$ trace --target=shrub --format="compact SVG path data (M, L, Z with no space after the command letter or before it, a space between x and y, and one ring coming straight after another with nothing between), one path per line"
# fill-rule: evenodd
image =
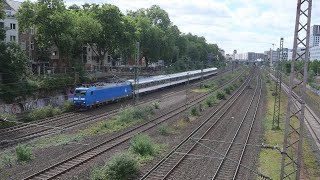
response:
M69 112L73 110L74 106L73 102L68 100L66 101L64 101L63 106L63 111L65 112Z
M32 152L31 148L26 146L27 145L19 145L16 147L16 151L17 159L20 161L27 161L31 160L32 156Z
M105 170L108 179L117 180L124 180L135 179L139 175L139 171L137 159L131 154L127 153L120 153L122 154L118 154L113 157L106 166L106 170Z
M144 134L140 134L136 136L131 140L130 147L134 153L138 154L142 156L151 156L155 154L155 151L154 144L149 136Z
M160 107L160 103L159 102L155 102L152 104L155 109L159 109Z
M149 116L150 115L154 113L153 110L153 108L149 106L142 108L129 108L122 111L118 117L117 121L118 119L121 122L130 122L142 120L146 120Z
M219 99L220 100L225 99L225 93L224 93L220 91L218 91L216 95L217 99Z
M168 135L170 133L170 129L168 125L169 124L163 123L165 124L161 124L158 129L159 133L162 135Z
M198 109L196 107L192 107L191 111L191 115L194 116L198 116L199 114Z
M106 178L106 169L104 168L95 168L97 167L93 168L90 174L90 179L93 180L105 180Z
M51 106L47 106L42 108L36 109L32 111L27 115L25 119L28 121L32 121L40 119L43 119L47 117L51 117L62 113L62 112L59 108L55 108Z
M225 87L224 90L226 94L231 94L230 88L229 87Z
M14 115L4 114L0 114L0 125L0 129L2 129L14 126L16 123L14 122L7 122L10 121L16 121L16 116ZM1 121L1 120L5 120L5 119L9 121Z

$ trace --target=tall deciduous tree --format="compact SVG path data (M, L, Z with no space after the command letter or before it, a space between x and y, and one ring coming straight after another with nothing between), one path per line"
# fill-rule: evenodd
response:
M5 14L3 1L1 1L0 4L0 19L4 19L5 18ZM0 38L2 41L5 37L5 33L4 26L2 28L0 25Z

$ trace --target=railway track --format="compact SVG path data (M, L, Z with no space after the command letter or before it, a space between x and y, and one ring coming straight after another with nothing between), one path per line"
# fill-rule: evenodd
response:
M120 134L101 143L82 152L60 162L54 165L40 171L25 178L25 180L34 179L53 179L83 164L100 155L129 140L134 136L140 133L142 133L156 126L185 111L186 107L185 105L181 105L158 117L144 123L140 125L134 127ZM189 102L189 108L201 102L207 98L212 92L208 92L197 97ZM230 83L233 82L236 78L228 82ZM245 81L241 87L243 87L246 82ZM221 89L222 87L218 88Z
M200 142L216 125L229 110L239 98L239 97L245 93L246 86L249 84L249 80L246 85L241 88L236 92L235 92L229 100L206 118L206 120L191 133L177 146L165 157L157 164L151 169L147 172L145 174L141 179L165 179L169 178L171 174L175 171L179 171L179 167L184 161L188 155L201 158L207 157L211 159L210 155L206 156L198 155L193 153L198 146ZM185 173L180 171L179 175L183 174ZM181 168L183 171L186 169ZM193 138L198 136L198 138ZM208 177L206 175L206 180ZM201 168L202 169L205 167Z
M3 130L0 134L0 147L3 148L9 147L18 143L24 142L38 137L59 133L68 129L81 125L88 123L91 123L100 119L112 116L116 114L120 111L119 107L108 112L104 112L93 115L87 115L83 113L69 113L34 123L30 123L16 127L8 128ZM155 99L151 95L146 101L141 101L138 105L146 104L154 101L158 101L175 95L185 91L186 90L182 90L175 92L170 92L159 98ZM209 81L216 78L217 76L213 77L215 78L209 78L204 81ZM198 86L201 82L193 83L193 86ZM228 83L232 81L238 77L235 77L226 83ZM244 73L242 72L240 76Z
M316 146L317 146L319 152L320 150L320 120L310 107L306 104L305 109L305 118L304 120L305 124L311 135L314 140ZM300 108L301 107L301 103L299 101L299 97L294 91L293 93L293 101L294 105L296 108ZM288 94L289 92L289 88L286 84L282 82L281 85L283 86L281 86L285 93ZM275 77L271 74L270 73L271 78L275 79Z

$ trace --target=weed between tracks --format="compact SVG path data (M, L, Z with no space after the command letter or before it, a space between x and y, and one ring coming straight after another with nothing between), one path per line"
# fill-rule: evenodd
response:
M264 77L264 79L267 83L266 82L267 94L267 104L265 116L263 120L264 132L264 143L270 145L278 145L278 147L282 149L283 143L285 124L285 120L287 105L287 96L283 91L281 94L281 103L280 126L280 130L272 130L273 113L274 103L274 96L272 96L272 92L274 87L274 82L269 80ZM270 177L274 179L279 179L281 170L281 155L279 151L275 150L265 149L261 149L259 157L259 165L258 169L261 173ZM303 150L304 162L304 168L305 166L304 172L302 172L303 176L309 177L306 179L315 179L320 177L319 167L315 161L316 159L306 138L304 138ZM294 125L294 126L298 126L298 119Z
M114 180L133 179L137 178L139 174L139 167L148 161L152 160L155 157L162 151L165 149L165 145L161 144L155 144L152 140L148 135L144 134L140 134L131 139L129 150L117 154L112 157L110 161L107 162L104 166L100 168L96 167L91 171L90 179L95 180L99 180L110 179Z

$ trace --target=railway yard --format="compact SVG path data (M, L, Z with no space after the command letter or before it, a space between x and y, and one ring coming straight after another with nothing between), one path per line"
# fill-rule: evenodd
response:
M241 66L236 69L219 70L216 74L200 79L189 80L179 84L141 95L138 102L134 104L132 99L124 99L84 111L74 111L61 114L56 116L27 123L21 123L9 128L1 129L0 136L1 159L0 164L0 179L182 179L279 179L274 174L279 175L264 167L273 166L273 159L266 160L262 153L275 153L274 158L278 158L277 167L281 162L281 145L276 143L284 139L271 142L265 137L270 130L266 123L270 111L268 104L273 100L273 96L269 96L274 76L265 70L254 65ZM308 138L304 146L308 146L309 150L305 153L303 177L307 179L319 179L320 141L320 121L316 113L307 105L305 116L305 134ZM110 164L121 156L123 160L133 158L134 164L126 163L129 167L118 165L121 176L110 173ZM19 161L15 155L18 147L28 148L33 153L28 161ZM288 93L288 86L283 82L282 87L283 93ZM271 130L272 133L283 133L283 126L280 130ZM295 107L301 107L300 101L294 100ZM135 149L138 143L140 150L140 155ZM143 146L145 141L149 141L149 146ZM137 171L131 171L132 166L137 167ZM280 122L284 126L284 118ZM148 148L152 150L148 155ZM281 112L283 117L286 112Z

